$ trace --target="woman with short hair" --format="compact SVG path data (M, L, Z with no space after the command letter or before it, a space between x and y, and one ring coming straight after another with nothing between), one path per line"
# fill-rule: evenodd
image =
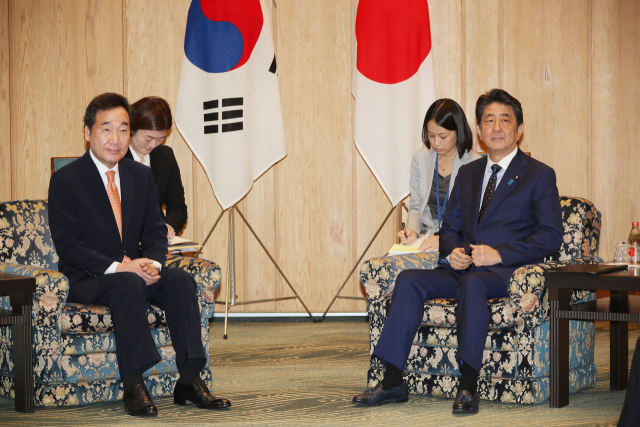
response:
M160 209L168 229L167 237L171 240L184 226L188 217L180 171L173 151L170 147L162 145L172 126L172 117L170 108L167 102L159 97L152 96L140 99L132 105L133 113L131 120L131 137L129 150L126 157L142 163L151 167L158 192ZM163 205L166 209L166 214L163 209Z

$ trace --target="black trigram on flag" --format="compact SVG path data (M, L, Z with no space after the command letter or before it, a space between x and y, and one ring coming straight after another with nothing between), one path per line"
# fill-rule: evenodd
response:
M209 111L218 109L219 105L218 99L204 102L203 101L204 119L205 124L204 129L204 134L218 133L219 128L218 124L208 124L211 122L218 122L219 118L219 111ZM221 121L235 119L243 117L243 108L237 109L229 109L221 111ZM243 121L237 121L235 122L221 124L221 132L228 132L243 130ZM243 106L243 100L242 96L237 98L230 98L222 99L222 108L229 107Z

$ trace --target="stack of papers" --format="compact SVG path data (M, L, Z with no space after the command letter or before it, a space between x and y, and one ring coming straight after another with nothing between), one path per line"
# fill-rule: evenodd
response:
M169 244L168 249L169 253L174 254L185 252L193 252L198 250L202 246L197 243L188 240L178 236L176 236L170 240L169 239Z

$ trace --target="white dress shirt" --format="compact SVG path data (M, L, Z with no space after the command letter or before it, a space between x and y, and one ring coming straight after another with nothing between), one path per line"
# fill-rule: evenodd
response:
M106 173L111 170L115 171L114 181L119 193L119 197L121 200L121 190L119 174L119 166L117 162L114 167L110 169L98 160L90 148L90 154L91 158L96 166L102 179L106 191L107 191L108 181L108 177ZM107 269L103 274L111 274L116 272L116 268L121 263L114 261Z
M509 165L517 153L519 148L516 146L514 150L498 162L497 163L501 168L498 172L496 178L496 189L497 189ZM487 185L492 173L491 167L495 164L490 158L487 154L487 163L484 174L483 181L480 204L479 206L482 207L482 202Z
M107 189L108 181L108 177L105 173L111 170L115 171L114 181L116 186L118 190L119 196L121 199L121 190L119 174L119 167L118 163L111 169L110 169L98 160L92 151L90 149L90 156L97 168L101 177L106 191Z
M130 147L129 148L133 158L136 162L139 162L149 167L150 167L150 154L146 155L141 159L140 155L134 150Z

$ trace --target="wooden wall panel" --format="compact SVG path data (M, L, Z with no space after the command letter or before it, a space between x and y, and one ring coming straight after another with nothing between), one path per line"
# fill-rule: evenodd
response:
M478 95L494 87L503 87L522 101L526 120L522 148L557 170L560 193L590 198L602 212L601 256L609 259L613 240L626 239L631 221L640 219L640 182L635 178L640 146L637 113L640 109L640 13L638 3L624 0L577 0L518 2L499 0L429 0L437 97L450 97L461 103L475 132L474 106ZM391 206L353 143L351 80L355 42L353 31L358 1L281 0L271 6L288 155L256 181L253 188L239 206L311 310L323 312ZM85 150L81 120L86 105L94 95L107 91L123 92L132 102L145 95L162 96L175 105L189 0L1 0L0 6L0 42L0 126L6 130L0 137L0 200L46 197L50 156L80 156ZM236 213L236 296L242 301L288 296L293 294ZM167 142L173 148L181 168L190 217L184 235L202 242L221 210L203 170L175 127ZM203 256L218 263L223 269L223 284L216 298L223 301L228 270L228 221L226 213L204 249ZM233 307L232 312L303 312L302 306L296 300ZM382 255L395 240L395 218L393 214L365 258ZM364 311L364 302L340 298L332 307L333 312ZM364 295L356 272L343 291L342 296Z
M46 198L50 173L50 158L56 156L80 156L85 150L82 122L85 106L95 95L107 91L121 92L123 86L122 57L122 11L120 2L84 1L80 3L69 0L13 0L10 5L11 35L10 70L12 78L11 105L11 146L12 199Z
M591 198L589 171L587 167L590 157L589 121L590 117L588 78L588 41L589 15L586 1L539 0L534 2L504 2L504 68L503 87L522 102L525 120L524 133L520 146L523 150L531 152L532 156L555 169L559 191L561 195Z
M490 89L502 86L501 72L502 68L502 48L503 38L501 22L502 0L463 0L462 25L464 41L464 51L465 57L463 63L464 70L462 86L462 99L460 103L466 114L474 137L474 143L473 150L478 151L485 151L484 147L480 142L476 130L475 107L478 97Z
M0 200L10 200L12 188L11 181L11 137L10 114L10 57L9 4L8 0L4 0L0 2L0 128L2 131L0 134Z
M279 71L288 156L276 167L277 246L288 249L287 253L279 251L277 259L313 312L323 310L348 272L352 250L351 234L353 202L352 197L352 146L351 97L351 5L346 2L323 3L307 0L278 3L278 37ZM281 302L276 306L279 311L301 311L298 302ZM286 285L278 278L278 293L282 295ZM296 22L286 27L282 22ZM301 244L304 250L296 250Z
M432 42L432 51L434 67L436 94L437 98L450 98L463 105L463 89L465 82L463 78L463 64L464 58L462 6L463 0L440 1L436 0L429 0L429 6Z
M627 240L632 221L640 221L640 181L637 177L640 163L640 124L638 118L640 107L640 33L640 6L637 2L625 1L593 0L593 7L593 52L592 118L590 122L593 141L592 173L593 177L593 201L603 216L600 244L600 257L611 260L614 240Z

